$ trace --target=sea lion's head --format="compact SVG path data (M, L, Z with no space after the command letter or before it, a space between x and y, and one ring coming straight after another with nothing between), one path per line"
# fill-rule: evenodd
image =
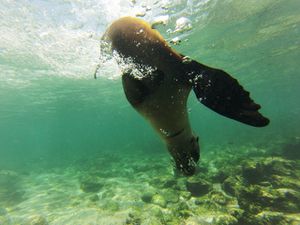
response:
M113 22L101 38L102 42L107 43L111 45L111 50L117 52L121 58L126 59L130 59L135 63L149 66L155 68L161 67L161 64L165 65L168 61L173 63L175 61L181 62L182 58L177 52L173 51L160 33L156 30L152 28L149 24L142 20L138 18L132 17L123 17Z
M195 174L197 164L200 158L200 151L199 142L198 144L199 138L193 135L187 139L186 138L183 142L182 138L179 142L175 141L168 144L168 149L173 158L175 165L176 169L178 170L185 175L188 176Z

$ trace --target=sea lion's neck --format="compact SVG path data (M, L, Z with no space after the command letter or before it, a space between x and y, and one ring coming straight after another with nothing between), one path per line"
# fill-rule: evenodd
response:
M190 140L193 135L192 136L192 131L190 127L191 126L187 126L181 129L176 132L172 133L168 135L164 135L163 139L164 139L168 147L169 146L179 146L184 145Z
M198 138L192 134L191 130L189 129L188 131L184 131L176 136L168 140L167 141L167 148L173 159L174 165L178 170L189 176L194 174L197 163L199 161L200 155L200 151L199 147Z

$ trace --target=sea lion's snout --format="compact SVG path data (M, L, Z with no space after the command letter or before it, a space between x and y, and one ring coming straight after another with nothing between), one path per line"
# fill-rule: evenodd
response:
M196 168L197 163L195 162L193 158L187 158L189 159L185 159L183 162L177 163L176 164L176 169L178 170L186 176L191 176L195 174Z
M194 175L196 170L197 164L200 158L200 149L198 141L198 137L193 136L185 145L175 146L169 146L169 150L174 160L176 169L186 176L190 176Z

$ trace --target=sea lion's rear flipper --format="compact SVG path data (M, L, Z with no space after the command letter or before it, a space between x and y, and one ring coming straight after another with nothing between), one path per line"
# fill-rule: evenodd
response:
M207 107L224 116L255 127L261 127L265 126L269 123L269 119L268 119L258 112L260 105L256 104L250 97L248 92L239 84L237 80L232 77L227 73L219 69L212 68L194 61L192 61L187 64L187 75L193 86L193 89L199 101Z

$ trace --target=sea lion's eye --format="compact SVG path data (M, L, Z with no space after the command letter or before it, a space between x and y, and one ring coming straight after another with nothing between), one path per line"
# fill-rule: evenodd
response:
M197 142L198 144L199 140L199 137L197 136L198 137L193 137L190 139L190 143Z

